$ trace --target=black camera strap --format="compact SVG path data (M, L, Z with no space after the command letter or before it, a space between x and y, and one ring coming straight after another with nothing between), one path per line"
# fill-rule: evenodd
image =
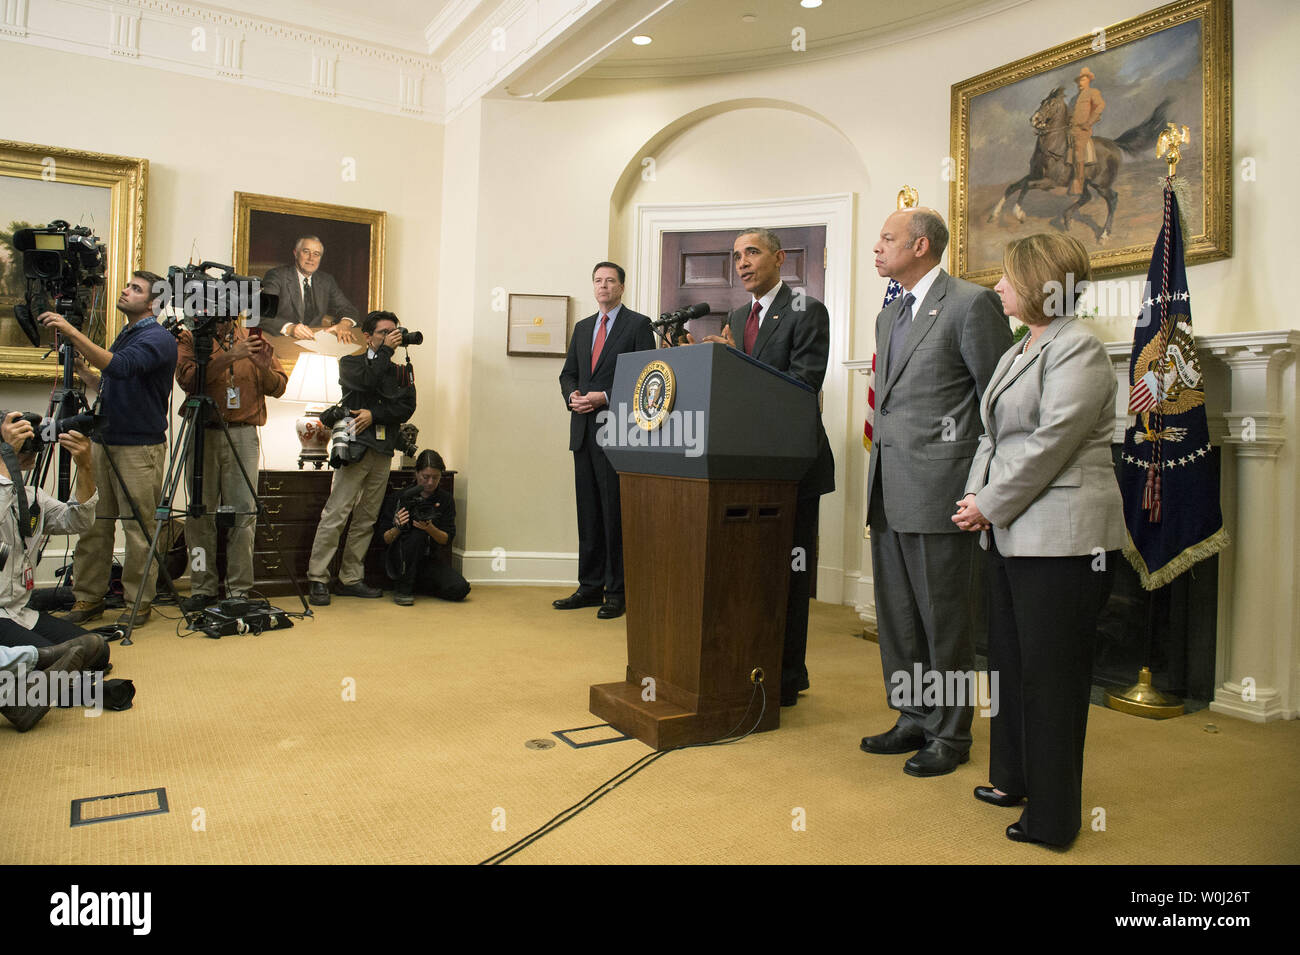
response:
M33 499L33 506L29 508L26 496L26 491L16 453L8 442L0 441L0 457L4 462L13 487L17 505L20 536L25 539L35 534L40 514L39 506Z

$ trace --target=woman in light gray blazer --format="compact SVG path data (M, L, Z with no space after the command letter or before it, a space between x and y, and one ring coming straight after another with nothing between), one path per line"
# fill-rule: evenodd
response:
M1006 834L1013 840L1067 847L1080 829L1083 756L1097 620L1110 592L1113 564L1125 540L1123 505L1111 458L1117 382L1103 344L1076 317L1065 290L1080 291L1090 272L1088 254L1078 240L1059 234L1038 234L1011 242L1004 254L1004 275L996 287L1005 311L1029 326L1029 334L1002 357L983 395L981 414L984 429L954 521L962 529L981 533L981 545L989 551L989 668L999 674L999 704L991 726L990 787L976 787L975 797L998 806L1028 805Z

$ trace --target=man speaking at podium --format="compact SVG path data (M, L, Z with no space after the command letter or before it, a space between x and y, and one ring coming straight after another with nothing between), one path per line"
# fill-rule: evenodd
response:
M626 610L619 485L619 476L596 441L599 412L609 404L618 354L654 349L655 341L649 318L621 305L626 271L610 261L596 264L592 277L598 312L576 324L559 381L571 418L570 450L574 453L576 498L579 535L578 589L570 596L552 602L556 609L566 610L599 605L597 616L602 619L620 618Z
M785 256L779 237L768 229L748 229L737 237L733 246L733 265L752 302L731 312L720 336L708 336L705 340L740 348L751 357L795 378L820 393L826 370L829 348L829 314L824 304L801 291L795 292L781 281L780 275ZM818 453L815 461L798 486L782 666L781 706L796 706L798 693L810 686L805 662L811 579L816 557L816 541L820 495L834 491L834 460L820 416L816 421Z

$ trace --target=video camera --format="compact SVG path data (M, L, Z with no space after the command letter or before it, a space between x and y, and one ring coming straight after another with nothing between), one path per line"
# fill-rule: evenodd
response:
M278 295L261 289L261 279L236 274L232 266L206 261L196 265L172 266L168 269L166 289L162 291L163 305L171 305L174 314L161 322L172 334L178 334L181 327L194 331L204 331L218 322L247 315L246 327L257 328L262 318L274 318L278 310ZM219 275L211 275L209 270L221 270Z
M106 256L102 244L87 226L71 227L66 220L54 220L44 228L20 229L14 233L13 247L22 254L25 286L24 302L14 306L15 319L33 345L39 347L41 331L34 317L46 311L55 311L67 318L74 327L81 328L86 316L86 291L105 283Z

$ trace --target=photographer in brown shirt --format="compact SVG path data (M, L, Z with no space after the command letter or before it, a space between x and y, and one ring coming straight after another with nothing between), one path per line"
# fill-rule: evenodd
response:
M255 497L240 471L240 463L251 481L255 481L259 466L258 427L267 422L266 397L280 397L287 387L287 375L268 342L259 337L251 337L238 320L229 320L216 325L212 353L207 369L205 394L214 401L229 430L231 441L227 443L216 420L208 422L204 445L203 516L188 519L186 535L191 557L191 596L181 603L186 612L199 610L216 600L219 583L216 570L216 509L220 503L234 508L236 518L227 538L226 596L244 596L253 586L253 557L257 506ZM178 344L176 380L188 395L196 394L198 370L191 333L182 331ZM186 461L187 477L192 469L192 461Z

